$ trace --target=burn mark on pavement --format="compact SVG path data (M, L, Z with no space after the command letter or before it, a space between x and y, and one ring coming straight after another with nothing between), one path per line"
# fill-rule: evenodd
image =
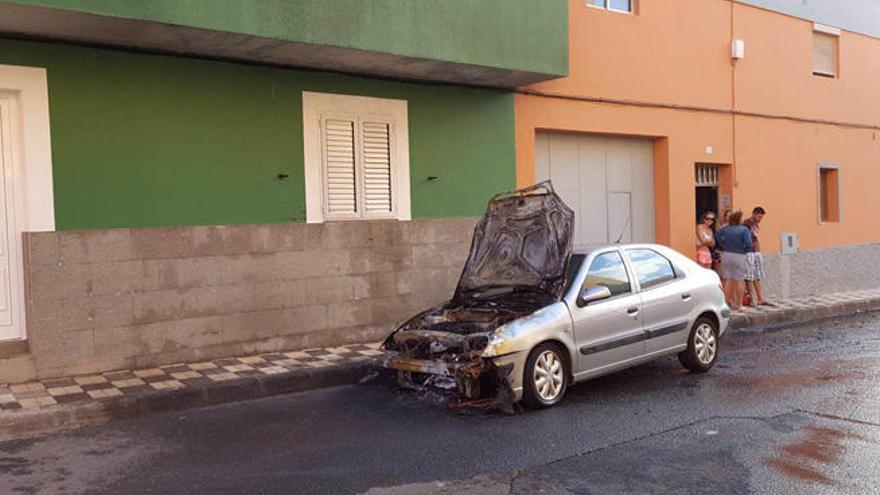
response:
M832 485L836 482L823 471L830 467L840 463L847 449L847 440L867 441L863 436L835 428L812 426L807 426L803 430L806 434L805 438L795 442L782 445L778 447L776 457L764 458L764 464L779 471L788 476L805 481L820 483L826 485Z

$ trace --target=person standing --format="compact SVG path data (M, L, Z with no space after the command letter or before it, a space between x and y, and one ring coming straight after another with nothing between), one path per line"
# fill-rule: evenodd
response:
M718 223L717 230L720 230L729 225L730 215L732 214L732 210L728 209L725 209Z
M729 224L729 219L732 212L730 209L725 209L722 215L716 223L715 228L716 235L715 246L712 251L713 257L713 268L719 275L722 279L723 283L723 277L720 268L722 248L717 240L717 233Z
M712 251L715 245L713 226L715 222L715 214L711 211L707 211L701 215L700 221L696 228L696 242L697 246L696 255L696 262L707 269L712 269L713 259Z
M752 241L753 247L751 251L747 253L746 290L748 291L752 305L768 305L763 296L761 282L765 277L763 258L760 251L759 226L765 215L766 211L760 205L753 209L751 216L743 222L743 225L749 229Z
M720 269L724 293L728 305L733 309L740 309L744 298L745 286L744 280L746 275L747 265L747 253L753 249L751 234L748 228L742 225L742 211L737 210L729 216L729 225L719 231L715 237L722 250Z

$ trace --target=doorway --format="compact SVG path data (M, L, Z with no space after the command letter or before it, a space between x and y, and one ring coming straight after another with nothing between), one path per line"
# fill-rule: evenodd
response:
M696 186L696 222L706 211L718 212L718 186Z
M13 166L14 156L12 147L13 139L12 128L14 124L13 115L14 102L11 98L0 95L0 341L21 339L24 335L23 328L24 313L23 308L23 280L20 244L21 235L16 223L14 188L15 175Z
M22 238L22 232L51 232L55 230L48 89L46 68L25 67L0 64L0 220L0 322L0 341L27 339L26 324Z
M707 211L712 211L719 215L719 192L720 174L719 165L715 164L696 164L695 169L695 210L696 216L695 221L699 222L700 217Z

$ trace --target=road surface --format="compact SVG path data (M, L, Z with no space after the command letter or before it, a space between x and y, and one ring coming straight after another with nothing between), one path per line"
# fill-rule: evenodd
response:
M441 405L380 383L342 387L150 417L37 438L0 443L0 493L360 493L522 493L875 493L880 483L880 313L772 330L755 329L732 332L722 341L720 361L708 375L686 374L673 357L572 387L562 405L550 410L519 413L462 415L448 412Z

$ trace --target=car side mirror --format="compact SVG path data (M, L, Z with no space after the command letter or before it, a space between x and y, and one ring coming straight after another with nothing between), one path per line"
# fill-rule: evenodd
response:
M606 286L602 285L598 285L582 290L578 298L578 306L582 307L594 302L606 299L612 296L611 290Z

